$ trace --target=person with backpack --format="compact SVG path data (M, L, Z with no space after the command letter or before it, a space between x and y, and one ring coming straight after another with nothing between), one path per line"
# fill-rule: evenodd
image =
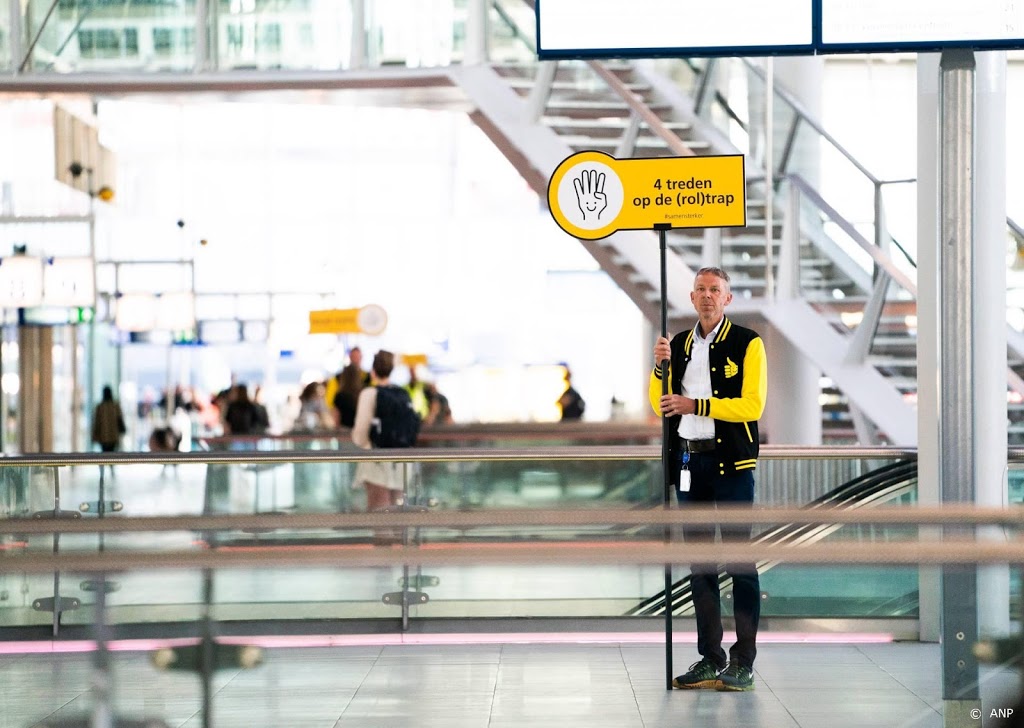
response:
M420 420L413 407L411 399L405 389L389 384L395 358L393 353L381 349L374 357L371 372L371 385L360 392L357 402L355 420L352 430L352 441L362 449L413 447L419 431ZM405 485L402 462L386 462L360 461L355 468L354 482L363 486L366 491L368 512L399 504L404 492Z

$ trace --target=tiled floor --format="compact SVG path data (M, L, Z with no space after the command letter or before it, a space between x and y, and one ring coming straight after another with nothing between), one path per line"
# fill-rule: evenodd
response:
M417 645L278 649L267 651L264 664L250 671L230 670L215 674L212 725L218 728L342 728L514 728L679 728L686 726L765 728L923 728L943 725L938 646L915 644L821 645L772 644L761 646L756 668L756 691L746 693L664 690L664 649L659 645L485 644L477 645ZM0 728L25 728L39 724L52 725L90 712L90 656L86 654L37 654L0 657ZM199 679L194 674L156 671L144 653L113 653L117 713L124 718L160 718L172 727L199 728L203 725ZM1020 679L1014 671L982 668L983 718L976 723L980 728L997 725L991 710L1012 707ZM693 645L678 645L673 659L680 673L693 658Z

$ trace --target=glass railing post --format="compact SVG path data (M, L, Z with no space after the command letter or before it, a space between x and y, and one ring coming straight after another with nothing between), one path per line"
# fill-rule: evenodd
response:
M93 698L92 721L90 725L95 728L110 728L114 726L112 706L113 680L108 650L108 629L106 621L106 593L104 588L97 589L94 622L94 637L96 645L93 660L92 688ZM96 583L103 585L106 581L106 572L101 571L96 576Z
M765 87L765 123L764 127L765 151L765 269L764 279L765 283L764 295L767 300L772 301L775 297L774 265L773 256L774 234L774 192L775 188L774 165L774 59L770 57L765 59L766 82Z
M714 78L717 60L713 58L708 58L695 83L696 90L694 94L694 113L699 117L701 116L707 99L708 92L712 85L712 79Z
M874 245L881 251L888 252L888 238L884 214L884 209L882 191L882 182L878 180L873 181L874 193L873 205L874 211ZM876 279L879 274L879 267L876 262L874 265L874 275Z
M784 176L788 171L788 166L793 152L798 131L802 117L798 115L794 115L793 120L789 128L783 148L780 157L777 173Z
M352 21L349 68L354 69L361 69L367 67L366 0L350 0L351 6L351 23Z
M410 578L410 571L408 562L404 562L402 566L401 617L402 632L409 631L409 606ZM408 508L410 495L409 488L409 462L402 462L404 500L400 507L400 511L405 512ZM410 543L409 528L403 525L402 532L402 544L407 547Z

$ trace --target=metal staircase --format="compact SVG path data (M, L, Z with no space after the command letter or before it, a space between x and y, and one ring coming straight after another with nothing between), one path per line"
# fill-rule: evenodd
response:
M747 227L740 229L670 231L668 312L671 332L693 325L688 293L694 270L715 263L730 271L735 298L729 312L735 319L770 323L822 371L823 436L826 442L916 444L916 267L886 228L885 206L889 191L914 180L882 180L872 175L783 90L773 90L777 116L784 119L773 138L772 206L769 211L763 137L715 86L716 61L588 61L500 64L452 69L452 77L477 107L472 116L544 200L549 173L567 156L580 150L599 150L620 158L745 153L747 160ZM600 241L580 241L651 322L658 323L660 294L656 236L645 232L621 232ZM809 179L814 179L820 154L801 151L809 143L846 162L857 181L859 199L826 200ZM750 95L765 94L765 76L755 64L741 61ZM1010 332L1010 363L1024 361L1024 337ZM1024 424L1010 423L1011 443L1024 436ZM1011 389L1024 393L1024 382L1010 370ZM1011 421L1024 408L1010 399Z
M813 190L797 178L784 181L796 206L788 222L778 203L784 192L777 186L771 224L765 201L765 175L754 170L748 181L748 227L706 232L675 230L669 235L669 313L673 332L693 324L688 294L694 271L705 263L719 263L734 273L731 315L740 320L768 320L818 365L831 382L842 383L842 391L824 423L829 442L868 438L909 445L916 439L916 415L903 393L863 356L859 362L845 355L854 330L830 308L840 301L846 306L871 301L872 274L829 235L829 226L849 227L866 244L851 224L831 219L840 215L830 208L816 210ZM666 102L634 64L581 62L452 69L453 78L476 106L473 118L538 192L545 197L549 172L565 157L580 149L601 149L617 157L736 153L709 124L677 101ZM621 232L600 241L580 241L652 322L659 320L659 275L655 235L644 232ZM787 296L766 297L768 249L765 231L772 224L771 250L773 277L790 292ZM855 427L847 401L854 401L854 419L867 414L872 426ZM797 315L802 325L794 328L785 317Z

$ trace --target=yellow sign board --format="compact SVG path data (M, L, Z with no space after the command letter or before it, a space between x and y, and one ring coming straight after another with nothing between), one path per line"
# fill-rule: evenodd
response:
M743 155L618 159L598 151L584 151L568 157L556 168L549 181L548 192L549 209L558 225L569 234L582 239L594 240L606 237L619 230L649 230L664 226L676 228L739 227L746 226L745 176Z
M401 363L411 368L421 365L426 367L428 364L428 355L421 353L416 353L412 354L402 354L400 358Z
M382 307L371 304L360 308L348 309L333 309L310 311L309 316L309 334L329 334L362 333L376 335L383 332L387 324L387 315Z
M360 332L357 318L359 309L330 309L326 310L309 311L309 334L328 333L332 334L347 333L356 333Z

